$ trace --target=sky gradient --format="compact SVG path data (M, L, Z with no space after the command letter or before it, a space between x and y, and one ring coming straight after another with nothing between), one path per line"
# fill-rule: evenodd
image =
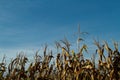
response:
M73 40L75 40L75 37L73 37L74 33L76 33L77 32L78 24L80 24L80 28L84 33L84 31L89 33L85 39L88 43L88 44L92 44L93 38L97 38L103 40L111 41L112 39L118 41L119 43L120 39L120 36L119 38L120 32L119 33L120 27L120 1L118 0L90 0L11 0L1 0L0 3L0 53L1 57L0 58L5 54L9 56L10 57L14 56L17 52L24 51L26 50L29 53L30 50L35 49L35 50L40 48L40 47L46 43L53 45L54 41L63 39L65 35L70 41L72 41L74 44Z

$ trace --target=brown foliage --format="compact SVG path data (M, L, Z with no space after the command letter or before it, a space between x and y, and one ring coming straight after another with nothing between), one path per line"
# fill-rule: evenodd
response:
M74 50L71 51L69 42L66 40L61 42L65 45L61 45L58 41L56 44L57 45L57 49L61 49L61 53L58 53L56 57L53 57L52 52L51 50L48 54L47 51L47 46L45 46L43 54L45 55L42 58L38 53L39 51L36 52L35 57L35 61L29 65L30 66L26 69L25 70L25 65L28 61L28 58L25 56L21 54L19 54L16 58L12 60L10 64L9 64L7 68L5 64L5 60L3 57L3 61L0 64L0 80L116 80L120 79L120 54L118 49L118 45L119 44L115 43L114 44L115 49L113 50L108 46L107 42L103 42L105 43L101 46L99 42L95 41L95 45L97 46L96 53L98 53L99 57L98 62L95 61L95 54L93 54L93 56L91 60L87 59L85 59L83 55L84 51L88 52L87 49L87 45L84 44L80 49L81 50L77 53L76 54ZM2 75L8 70L8 72L6 76ZM53 58L56 58L56 62L52 61ZM109 55L105 55L105 49L108 54ZM99 65L96 65L97 64Z

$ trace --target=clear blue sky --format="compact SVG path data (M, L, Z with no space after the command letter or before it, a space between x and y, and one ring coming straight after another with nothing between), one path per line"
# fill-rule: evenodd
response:
M47 43L52 44L56 40L60 40L64 38L64 36L66 36L70 39L72 40L73 39L72 35L77 31L78 24L80 23L81 29L84 33L84 31L89 33L89 34L86 38L87 42L88 41L93 38L99 38L105 40L109 40L113 39L119 41L120 39L120 11L120 1L118 0L1 0L0 3L0 52L1 56L4 52L7 55L9 51L11 53L8 55L12 55L12 53L17 53L18 50L28 48L26 49L33 48L39 48L42 44Z

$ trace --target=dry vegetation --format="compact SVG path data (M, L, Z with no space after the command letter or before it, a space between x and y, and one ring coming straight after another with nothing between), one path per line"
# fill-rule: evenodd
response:
M75 51L70 49L70 43L66 40L60 42L56 42L56 46L59 51L58 50L57 56L53 56L52 51L48 52L47 51L47 46L45 46L43 54L45 55L42 57L36 52L34 60L36 60L35 61L31 63L27 69L25 69L25 64L29 61L27 57L21 54L19 54L16 58L11 61L8 66L6 66L5 59L4 57L2 61L0 64L0 80L119 80L120 78L120 54L118 50L118 45L115 41L114 44L114 49L111 49L109 45L105 42L101 45L99 42L95 41L94 42L94 43L97 47L98 48L94 51L97 53L92 55L94 56L90 59L85 59L83 55L84 52L87 52L87 45L81 45L81 47L79 50L79 52L75 52ZM100 57L97 59L95 59L95 55L97 55ZM55 62L53 59L53 58L56 60ZM107 55L104 54L107 53ZM5 76L4 73L6 74ZM8 72L6 73L4 72Z

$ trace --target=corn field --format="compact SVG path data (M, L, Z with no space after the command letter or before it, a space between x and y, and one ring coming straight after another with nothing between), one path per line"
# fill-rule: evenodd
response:
M21 54L20 54L14 59L10 62L8 66L6 66L5 58L3 56L3 59L1 63L0 64L0 80L120 80L120 53L118 49L118 43L115 42L113 43L114 49L111 49L107 42L105 40L102 44L98 43L100 42L94 41L94 45L96 45L95 54L90 58L92 59L86 59L83 55L85 52L88 53L87 46L86 44L81 45L81 46L78 52L74 50L71 50L70 47L71 46L69 42L67 41L63 41L59 42L56 42L56 46L58 51L57 56L54 56L52 51L48 52L47 51L47 46L44 47L44 52L40 54L43 54L43 58L42 56L38 54L38 50L35 55L34 62L31 62L27 69L25 67L29 60L27 57ZM96 55L100 57L97 60L95 56ZM4 75L5 74L7 75Z

